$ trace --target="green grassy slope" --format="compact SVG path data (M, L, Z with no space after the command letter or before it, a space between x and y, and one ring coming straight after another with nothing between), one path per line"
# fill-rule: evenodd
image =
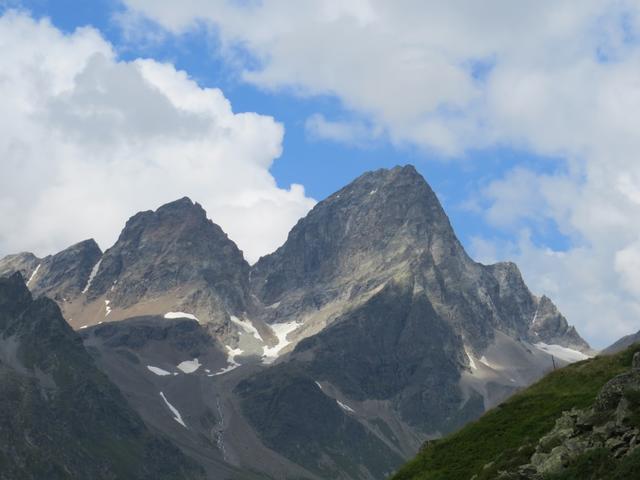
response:
M428 445L411 461L392 477L393 480L467 480L478 473L478 480L488 480L496 477L498 472L527 462L538 440L553 427L555 421L563 411L573 408L585 408L591 405L601 387L611 378L628 370L634 353L640 350L640 345L637 344L616 355L599 357L577 363L551 373L535 384L519 393L454 434Z

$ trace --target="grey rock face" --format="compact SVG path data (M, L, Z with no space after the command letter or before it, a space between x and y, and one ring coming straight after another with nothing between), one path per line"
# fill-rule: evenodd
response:
M19 271L27 282L28 286L34 295L39 296L45 295L59 302L68 301L78 297L87 281L93 265L97 262L102 254L101 250L92 238L75 244L56 254L40 259L30 253L23 253L6 257L0 260L0 276L6 276Z
M374 260L395 263L410 259L422 253L411 248L419 245L422 251L432 243L439 260L444 261L464 254L434 193L413 167L398 167L391 170L381 170L364 174L349 185L315 206L313 210L292 229L285 244L272 254L260 259L252 271L252 286L266 304L272 304L289 292L305 287L310 288L330 282L341 274L349 277L361 270Z
M289 321L310 316L322 324L329 324L342 312L364 301L397 275L412 276L415 290L423 290L439 316L476 351L482 351L493 339L494 331L498 330L516 338L534 342L541 341L584 347L589 347L566 322L547 298L539 300L528 290L515 264L507 263L485 266L472 261L459 243L435 194L412 166L369 172L320 203L293 228L285 244L272 254L260 259L251 271L251 289L264 305L273 307L255 314L269 323ZM325 308L332 313L320 314ZM538 323L532 325L535 316Z
M345 396L356 401L371 399L391 401L406 421L425 432L449 431L484 412L482 401L470 410L464 408L465 400L458 386L460 366L464 362L462 341L437 314L424 293L414 293L414 284L409 280L391 283L362 306L346 314L319 334L301 341L293 352L292 359L300 359L304 369L320 381L325 380L338 387Z
M74 245L56 254L43 259L29 286L35 295L45 295L57 301L63 301L77 298L81 293L88 280L92 268L103 254L93 238Z
M341 190L316 205L313 210L292 229L285 244L272 254L260 259L252 269L251 278L252 290L264 305L278 305L267 312L267 322L291 319L322 308L334 301L352 306L399 273L414 269L423 270L420 265L426 262L437 265L444 270L460 270L460 264L471 263L454 235L447 218L434 193L413 167L398 167L390 170L381 170L365 174Z
M569 325L567 321L550 299L543 295L537 302L536 309L533 320L530 327L529 334L531 338L548 344L556 344L582 351L588 351L590 347L580 336L574 327Z
M163 206L154 212L149 211L138 213L129 220L114 246L107 250L101 260L99 268L87 292L87 301L108 297L111 309L126 309L142 302L161 300L163 296L169 296L174 308L181 307L193 314L200 314L207 319L222 321L226 315L226 311L236 312L245 310L247 293L249 266L243 258L242 253L220 228L208 219L201 206L184 198Z

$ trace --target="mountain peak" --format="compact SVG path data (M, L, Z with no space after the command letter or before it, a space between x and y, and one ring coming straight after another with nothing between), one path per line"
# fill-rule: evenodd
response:
M385 178L392 181L400 179L411 179L420 183L426 183L424 178L417 170L414 165L410 164L404 165L397 165L389 169L383 168L369 172L370 176ZM362 176L368 175L366 174Z
M549 344L555 344L585 352L592 352L587 342L582 339L573 326L569 325L566 319L559 311L555 304L545 294L538 299L533 319L530 326L529 333L532 338L541 342Z
M20 253L8 255L0 259L0 276L6 276L19 271L24 279L29 279L41 261L40 259L30 252L20 252Z
M422 252L431 251L436 258L451 254L466 256L454 233L449 221L434 192L413 166L407 165L365 173L343 188L318 204L292 229L285 244L272 254L259 260L251 274L260 290L264 288L265 301L275 300L283 291L305 284L315 284L322 278L329 279L341 272L351 276L356 270L368 275L367 268L389 268L419 256Z
M413 165L407 165L403 166L397 166L390 169L380 169L362 174L342 189L330 196L327 200L332 199L338 199L342 198L346 195L355 196L359 194L366 196L367 194L374 195L379 192L382 193L390 193L386 190L401 189L403 190L397 193L403 193L406 195L414 195L416 194L426 196L429 200L439 203L435 194L421 174L417 171Z
M42 259L30 277L28 285L35 295L45 295L57 300L65 301L79 295L89 276L92 267L102 255L102 251L94 239L88 239L77 243L55 254Z
M170 212L192 212L204 215L206 218L206 213L199 203L193 201L188 197L186 196L173 201L162 205L154 213L159 214Z
M184 197L160 207L156 210L137 213L128 220L116 243L105 252L87 291L87 301L93 301L103 297L99 302L108 302L109 308L102 315L107 315L114 310L109 319L131 313L126 310L142 301L151 302L155 305L153 313L163 313L169 310L180 310L203 314L203 320L222 317L222 304L234 311L244 309L245 286L248 276L249 266L237 246L218 225L209 220L201 205Z

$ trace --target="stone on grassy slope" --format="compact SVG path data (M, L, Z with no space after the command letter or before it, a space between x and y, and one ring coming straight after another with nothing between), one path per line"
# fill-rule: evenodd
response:
M499 476L499 480L541 480L547 475L561 474L586 455L596 452L613 462L633 454L640 446L640 351L634 355L631 370L615 377L606 383L598 394L592 407L584 410L574 409L563 413L551 431L540 439L532 456L529 464L523 465L511 472L505 472Z

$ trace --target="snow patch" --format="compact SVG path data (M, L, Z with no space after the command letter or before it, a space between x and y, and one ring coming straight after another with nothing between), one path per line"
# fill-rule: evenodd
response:
M465 353L468 358L469 363L472 370L477 370L478 368L470 353L469 352L465 346Z
M195 372L201 365L199 362L198 357L194 359L189 361L184 361L177 365L177 368L183 372L187 374L189 374Z
M340 401L336 399L337 404L344 410L350 413L355 413L355 411L347 405Z
M536 307L532 321L532 325L536 325L537 321L539 308L539 303L541 302L538 302L538 304Z
M179 423L184 427L187 428L187 427L182 418L180 413L167 399L163 393L164 392L160 392L160 396L161 396L165 403L174 415L174 420Z
M376 193L377 191L377 189L375 189L371 191L370 190L369 195L372 195Z
M171 375L171 373L167 371L157 367L153 366L147 365L147 369L153 373L159 376L164 376Z
M566 347L560 345L552 344L551 345L544 343L540 342L533 345L540 350L553 356L557 358L571 363L587 359L592 357L576 350Z
M28 288L36 276L41 266L41 264L38 264L31 275L30 276L26 284L26 285Z
M210 376L216 376L224 374L237 368L240 364L236 362L235 357L244 353L240 348L233 349L229 346L225 346L228 352L228 356L227 360L228 366L222 369L215 373L207 375Z
M93 267L90 273L87 283L81 293L84 294L87 292L91 285L99 269L102 259L103 258L100 258Z
M167 312L164 316L165 319L171 319L186 318L194 320L200 323L199 319L195 316L192 314L187 313L183 312Z
M484 355L480 358L480 362L484 365L491 369L496 370L497 370L496 366L495 366L489 362L489 361Z
M321 384L317 381L315 381L315 383L321 391L322 389L323 391Z
M110 302L109 300L105 300L105 311L106 309L105 317L109 315L111 312L111 307L109 306Z
M270 324L270 327L277 338L278 342L275 346L271 347L264 346L263 350L263 363L271 363L277 358L282 349L291 343L291 342L287 340L287 336L301 326L301 323L295 322L279 323Z
M251 334L260 342L265 343L258 331L254 326L249 320L241 320L231 314L230 318L233 323L237 325L247 333Z

